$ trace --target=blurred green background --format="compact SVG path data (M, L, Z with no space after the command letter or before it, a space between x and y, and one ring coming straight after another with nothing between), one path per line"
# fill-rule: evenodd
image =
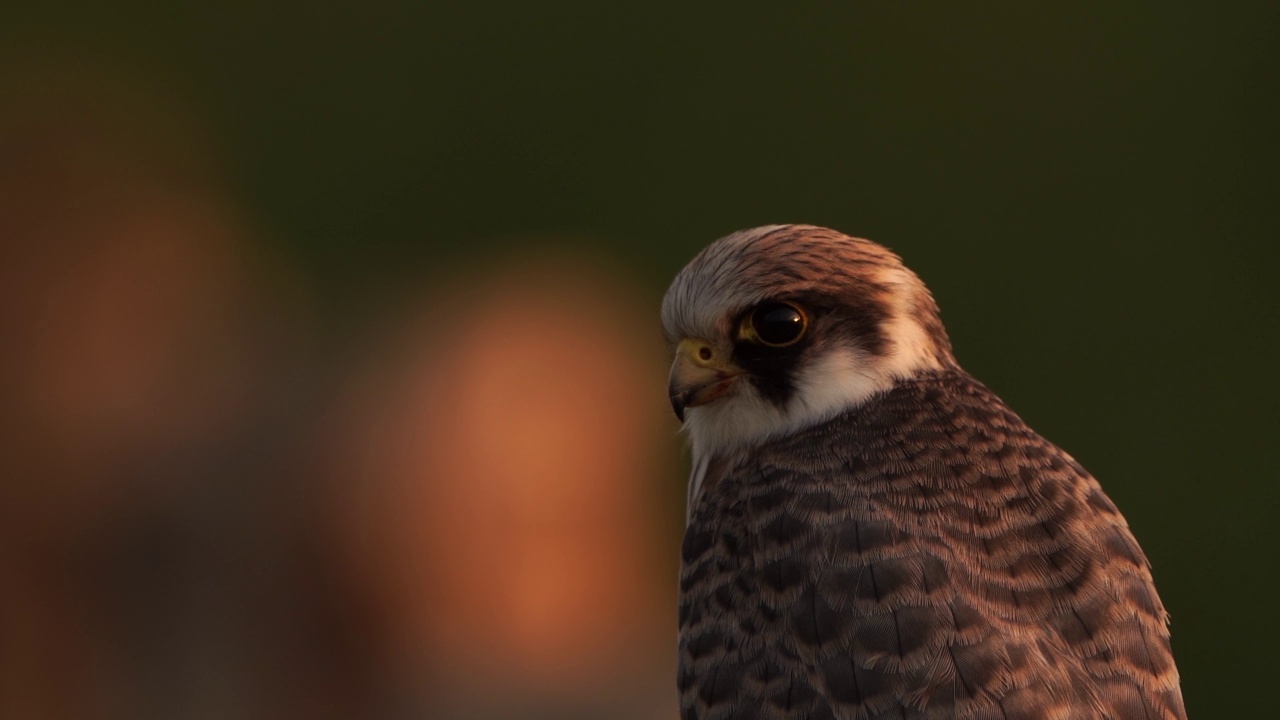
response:
M706 242L739 228L786 221L827 225L895 248L936 293L961 363L1100 478L1145 547L1168 610L1189 713L1195 717L1264 717L1280 627L1277 613L1280 302L1276 291L1280 142L1280 4L1117 2L1044 7L1013 3L644 4L187 2L26 3L0 10L0 348L7 469L0 483L0 715L7 717L673 717L674 572L684 493L679 439L666 412L657 305L670 277ZM512 468L491 466L513 435L533 437Z

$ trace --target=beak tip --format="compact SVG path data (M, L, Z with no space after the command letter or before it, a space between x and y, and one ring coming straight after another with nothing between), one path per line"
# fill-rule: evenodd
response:
M671 406L678 420L683 423L685 419L686 398L681 394L674 394L670 396Z

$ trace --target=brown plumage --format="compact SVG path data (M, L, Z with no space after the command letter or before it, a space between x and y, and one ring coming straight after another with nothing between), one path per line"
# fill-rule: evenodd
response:
M888 250L820 228L785 226L746 231L717 242L682 271L664 305L664 323L682 353L673 374L673 402L687 412L695 465L680 581L678 685L683 718L937 718L1108 718L1113 720L1185 718L1164 612L1144 556L1118 511L1091 476L1065 453L1036 434L1000 400L956 365L928 291ZM759 347L758 334L789 339L760 318L780 302L798 312L802 335L784 346ZM825 258L815 265L796 258Z

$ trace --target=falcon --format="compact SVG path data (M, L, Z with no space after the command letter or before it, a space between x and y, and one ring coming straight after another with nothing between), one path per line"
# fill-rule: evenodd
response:
M932 295L896 255L878 244L815 226L779 225L741 231L710 244L678 274L662 302L662 321L674 354L668 395L691 443L692 464L680 577L678 691L684 720L765 719L1169 719L1186 717L1164 612L1144 555L1122 516L1093 477L1070 456L1034 432L996 396L957 364Z

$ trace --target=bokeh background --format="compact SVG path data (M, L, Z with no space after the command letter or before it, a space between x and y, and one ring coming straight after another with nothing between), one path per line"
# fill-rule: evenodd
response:
M0 17L0 716L7 718L673 718L674 596L686 461L668 408L657 307L668 279L707 241L736 229L772 222L822 223L893 246L936 292L962 363L1101 478L1147 549L1167 608L1193 717L1267 717L1280 630L1277 595L1280 417L1280 249L1280 4L1107 2L1045 8L1018 3L645 4L206 1L162 4L122 1L4 4Z

